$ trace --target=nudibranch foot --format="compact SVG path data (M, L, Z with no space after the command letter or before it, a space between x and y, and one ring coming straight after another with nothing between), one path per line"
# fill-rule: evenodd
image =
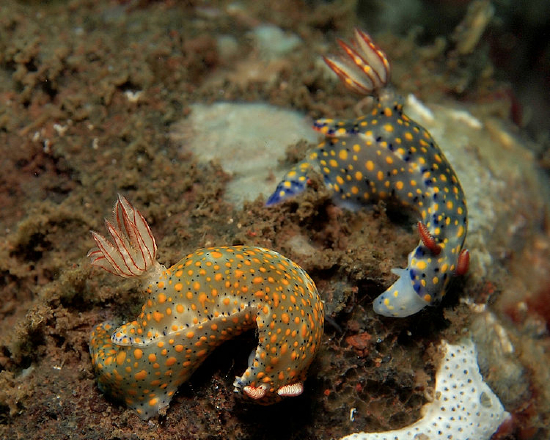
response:
M387 316L405 317L416 313L427 305L437 304L445 294L454 275L463 275L468 270L469 254L463 249L468 223L465 197L457 175L429 132L404 114L402 100L389 86L390 64L385 54L366 33L356 29L353 45L338 41L345 54L341 59L329 57L324 60L350 90L363 95L374 95L373 106L367 114L353 120L319 119L314 124L314 129L325 136L324 141L284 178L268 201L268 205L281 202L295 195L295 181L302 181L307 177L300 171L315 166L323 175L326 186L332 190L335 204L354 210L377 200L398 201L402 206L414 209L419 218L417 226L421 239L418 245L409 255L407 269L393 271L401 278L374 301L374 311Z
M424 308L428 303L419 296L412 286L412 282L408 269L392 269L392 273L399 276L399 279L389 288L375 299L373 303L373 309L378 314L389 317L406 317L418 312Z
M122 277L136 276L144 283L146 300L137 318L118 327L111 322L98 325L92 333L90 343L91 358L101 391L123 402L143 419L148 419L166 408L177 390L217 346L249 329L257 328L258 345L250 357L248 367L242 376L235 378L235 391L263 405L301 394L307 371L319 347L324 328L324 305L311 278L295 263L274 251L255 247L241 246L217 247L196 250L167 270L156 261L156 244L145 219L127 200L120 196L115 206L115 224L106 223L114 243L97 234L93 235L98 247L88 253L93 264Z
M157 372L161 373L154 380L148 369L152 366L151 359L162 358L160 347L149 347L145 350L129 346L121 346L111 342L111 335L117 326L112 322L104 322L93 329L90 341L90 352L100 391L114 399L123 403L128 407L136 411L144 421L158 414L168 406L179 385L185 381L190 374L174 376L164 365L158 364Z

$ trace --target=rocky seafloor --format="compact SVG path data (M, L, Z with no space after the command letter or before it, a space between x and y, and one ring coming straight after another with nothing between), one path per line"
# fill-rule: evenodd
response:
M481 373L513 418L499 438L535 439L548 437L550 412L549 323L550 226L548 220L547 134L520 115L513 85L497 69L513 56L494 58L495 38L508 13L485 2L448 2L447 32L430 24L416 8L393 10L379 2L345 1L323 2L291 0L271 2L76 1L4 1L0 9L0 301L0 437L10 439L334 439L359 431L385 431L413 424L428 401L440 359L437 348L442 338L454 342L468 335L476 342ZM327 306L326 334L301 396L270 407L251 405L233 393L233 378L243 372L256 341L253 331L221 346L174 396L166 415L143 422L132 411L105 398L97 387L87 348L92 326L111 318L134 319L143 304L138 284L92 269L85 255L93 244L89 230L103 231L103 218L109 215L118 192L126 196L145 216L158 240L160 261L168 266L200 246L245 244L275 249L300 264L312 276ZM472 256L469 274L456 282L442 304L405 319L382 318L372 312L372 300L393 282L392 267L402 267L418 239L411 223L381 202L354 213L336 207L320 179L313 179L305 195L267 210L263 203L286 169L304 157L319 137L307 127L318 117L354 118L361 111L357 98L345 90L322 62L321 56L337 51L336 37L349 38L355 25L371 30L392 61L394 86L406 99L406 112L432 133L459 176L468 199L470 226L466 244ZM402 28L404 10L415 25Z

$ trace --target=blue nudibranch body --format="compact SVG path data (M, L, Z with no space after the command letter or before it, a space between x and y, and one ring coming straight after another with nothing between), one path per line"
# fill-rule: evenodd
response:
M325 58L326 62L350 89L358 93L375 96L375 103L369 113L354 120L319 119L313 127L326 136L325 140L301 162L290 170L267 201L268 206L281 202L306 189L308 171L314 164L320 168L326 185L333 190L335 202L354 210L376 199L393 199L416 210L420 217L418 228L421 238L419 245L408 255L408 268L392 270L400 278L374 301L374 311L385 316L404 317L414 314L429 304L435 304L443 297L453 276L463 274L468 270L469 254L463 247L467 231L467 209L463 190L453 169L429 133L403 113L403 102L388 85L390 74L390 66L385 55L363 31L356 30L354 48L339 40L341 46L351 61Z
M258 345L250 357L247 370L234 381L235 390L262 404L270 404L282 398L301 394L307 370L319 346L324 324L324 306L310 277L298 265L274 251L255 247L239 246L200 249L190 254L167 270L156 261L156 243L144 217L120 195L115 208L115 224L105 221L114 243L96 233L92 233L97 245L89 253L93 264L122 277L138 277L143 281L147 298L137 319L117 327L111 322L101 323L93 331L90 343L90 353L100 389L137 411L142 419L148 419L168 406L179 385L186 381L212 350L223 342L253 327L257 327Z

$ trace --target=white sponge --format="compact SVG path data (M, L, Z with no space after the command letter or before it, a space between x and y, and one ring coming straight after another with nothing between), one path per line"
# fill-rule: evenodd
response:
M470 339L461 341L460 345L451 345L442 340L441 349L446 355L436 375L435 399L422 408L423 417L412 425L398 430L375 433L357 433L345 437L341 440L459 440L473 439L478 440L489 440L492 435L509 415L504 409L500 401L484 381L479 371L475 346Z

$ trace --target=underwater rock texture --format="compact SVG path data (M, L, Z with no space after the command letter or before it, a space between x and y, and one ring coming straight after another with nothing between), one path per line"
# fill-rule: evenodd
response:
M357 432L394 430L415 423L433 385L437 361L435 344L443 338L453 343L471 329L480 351L480 369L514 419L507 440L547 438L550 424L549 321L550 234L546 218L548 178L537 175L535 152L543 150L543 142L534 146L511 121L519 121L511 84L496 81L485 35L471 54L458 57L448 36L465 14L465 1L451 2L456 20L418 8L403 17L401 34L388 26L380 36L374 26L386 23L374 2L339 1L265 0L236 2L85 0L47 2L4 0L0 12L0 353L0 437L8 439L307 439L329 440ZM322 117L354 118L357 100L328 75L319 56L337 51L336 37L348 39L355 25L372 32L391 59L396 89L405 95L413 93L437 116L464 109L482 123L481 130L451 122L441 128L420 116L417 120L431 131L461 176L474 217L466 244L472 252L472 273L456 283L441 307L426 309L418 319L392 320L374 316L371 301L393 281L390 268L405 265L406 253L419 241L410 224L395 217L382 203L352 214L335 208L320 180L315 178L300 201L267 210L260 199L237 206L225 201L229 177L218 158L212 164L200 161L169 138L175 124L192 114L192 105L218 102L261 103L304 114L306 121ZM219 347L175 396L166 416L146 423L100 393L93 374L88 343L93 326L113 317L134 318L143 302L137 286L93 271L84 255L93 243L88 231L100 229L117 193L122 193L140 206L159 242L159 260L170 264L201 246L246 245L271 248L297 261L314 279L329 312L319 354L312 365L303 397L267 408L243 403L233 393L232 379L246 368L246 359L256 342L252 333ZM252 35L259 25L275 26L299 44L269 60ZM299 142L288 147L284 164L271 156L272 165L256 175L264 179L302 158L308 145ZM506 370L526 381L519 397L506 392L507 380L495 373L505 360ZM545 72L521 63L521 77L530 80L529 72ZM439 25L419 33L417 24L427 25L436 16ZM421 2L434 8L450 9L449 2ZM446 138L457 140L466 131L459 150L446 143ZM542 41L539 33L519 43ZM495 20L503 16L495 1ZM354 422L349 417L351 408L356 408Z
M470 340L464 340L454 346L442 340L440 348L444 354L444 358L437 370L433 400L422 408L422 419L409 426L397 430L377 433L359 433L344 437L340 440L397 440L414 439L431 440L455 438L460 439L466 439L489 440L504 420L510 416L504 409L498 398L482 379L477 362L477 354L475 346Z
M268 194L274 184L281 176L281 171L277 170L278 162L284 159L286 148L302 140L313 142L318 138L303 114L262 103L239 103L223 102L210 105L198 104L191 105L191 115L173 127L171 135L172 139L180 144L183 150L192 152L199 161L206 163L213 160L219 163L225 172L229 173L232 177L226 188L225 199L240 208L245 200L255 200L259 194Z

